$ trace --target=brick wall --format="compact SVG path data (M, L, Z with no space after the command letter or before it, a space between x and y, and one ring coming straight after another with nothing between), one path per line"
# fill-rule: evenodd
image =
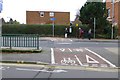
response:
M115 22L116 22L119 29L119 36L120 34L120 1L119 0L115 0L114 7L114 16ZM111 0L106 0L106 8L109 9L110 9L110 16L112 19L112 4Z
M40 11L26 11L26 24L52 24L53 22L49 19L53 17L50 17L49 13L51 12L49 11L41 11L44 12L44 17L40 17ZM55 23L54 21L55 24L64 25L69 25L70 23L70 12L54 12L54 18L56 18Z
M117 1L114 5L114 18L117 23L118 23L119 20L118 19L119 15L118 10L120 1L119 4ZM110 9L110 18L112 18L112 3L111 2L107 2L106 4L106 8L109 9Z

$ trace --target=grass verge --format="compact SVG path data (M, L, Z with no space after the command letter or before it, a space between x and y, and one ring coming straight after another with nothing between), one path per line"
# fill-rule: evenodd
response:
M28 50L23 50L11 49L2 49L2 53L41 53L42 52L42 48L41 50L34 49Z

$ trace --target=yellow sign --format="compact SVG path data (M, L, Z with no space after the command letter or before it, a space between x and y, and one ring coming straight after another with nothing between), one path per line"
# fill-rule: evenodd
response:
M78 27L78 24L76 24L76 27Z

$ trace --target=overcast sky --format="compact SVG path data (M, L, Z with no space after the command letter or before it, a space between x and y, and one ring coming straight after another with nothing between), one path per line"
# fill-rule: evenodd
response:
M75 18L75 16L77 12L84 4L87 0L3 0L3 10L1 14L4 19L5 17L5 21L7 21L10 19L8 18L13 18L13 20L16 20L20 22L21 23L26 23L26 10L33 11L62 11L66 12L64 11L70 12L70 19L72 22Z

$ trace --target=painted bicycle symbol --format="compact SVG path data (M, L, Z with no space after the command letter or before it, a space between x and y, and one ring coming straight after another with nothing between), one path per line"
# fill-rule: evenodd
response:
M61 60L61 64L64 65L77 65L75 61L76 60L72 60L69 58L63 58L63 60Z

